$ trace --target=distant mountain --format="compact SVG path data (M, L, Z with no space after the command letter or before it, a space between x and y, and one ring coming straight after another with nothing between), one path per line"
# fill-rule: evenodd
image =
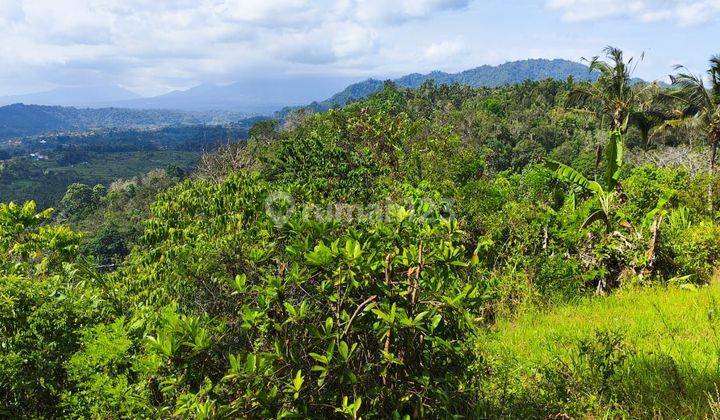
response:
M244 116L270 115L279 110L281 116L294 107L306 104L315 109L324 110L366 97L382 89L383 81L372 79L348 85L353 80L341 77L306 77L297 76L285 78L254 78L226 85L203 84L187 90L180 90L154 97L144 98L119 87L63 88L36 94L0 98L0 105L13 103L42 104L116 109L111 113L125 113L129 120L129 110L177 110L191 113L192 118L209 119L219 117L221 121L237 117L238 113ZM415 88L428 80L433 80L438 84L461 84L476 87L491 87L519 83L526 80L565 79L571 76L577 80L597 80L597 74L589 72L588 66L567 60L530 59L511 62L496 66L487 65L457 73L448 73L437 71L426 74L413 73L394 80L400 87ZM170 118L183 120L189 116L184 114ZM43 124L55 125L51 120L44 120ZM141 122L148 114L138 114ZM222 116L217 110L230 114Z
M180 111L156 110L136 110L115 108L81 109L70 107L14 104L7 106L0 107L0 139L39 135L52 132L65 132L112 128L133 129L181 125L214 124L223 124L242 121L247 115L231 112L198 112L192 113Z
M39 105L62 106L76 106L87 107L98 106L99 104L130 100L141 98L139 95L118 86L90 86L86 87L66 87L58 88L48 91L30 94L0 97L0 106L19 103Z
M486 65L457 73L448 73L437 71L426 74L413 73L393 80L398 86L409 88L416 88L431 79L437 84L460 84L475 87L495 87L520 83L527 80L537 81L547 79L564 80L571 76L576 80L582 80L595 81L599 75L590 72L588 67L582 64L562 59L549 60L545 59L530 59L510 62L496 66ZM364 98L383 89L384 82L376 79L370 79L350 86L324 101L311 104L311 107L322 110L331 108L335 106L343 106L350 101Z
M258 115L265 114L270 114L284 107L304 104L325 98L346 86L352 80L347 78L294 77L283 79L249 79L227 85L204 84L184 91L174 91L160 96L122 101L117 101L107 105L119 107L137 109L175 109L189 111L203 111L226 110Z

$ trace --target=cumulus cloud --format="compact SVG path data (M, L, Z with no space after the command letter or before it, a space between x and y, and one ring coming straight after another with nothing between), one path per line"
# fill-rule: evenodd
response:
M380 0L356 0L348 2L353 10L356 17L362 21L379 22L400 22L412 19L422 18L443 10L458 10L468 7L470 0L398 0L394 1Z
M54 81L71 73L84 80L108 78L104 81L134 87L152 84L169 87L184 79L187 85L212 75L232 77L235 73L261 68L282 69L284 64L318 65L341 64L376 55L381 46L378 31L413 20L424 19L441 12L465 8L472 0L243 0L0 0L0 81L32 76Z
M569 22L578 22L615 17L631 17L643 22L671 21L683 26L694 25L716 19L720 16L720 0L586 0L546 0L546 8L560 12L563 20Z
M452 58L456 57L466 51L465 45L459 39L454 41L443 41L430 44L425 50L425 57L431 62L435 63L447 61Z

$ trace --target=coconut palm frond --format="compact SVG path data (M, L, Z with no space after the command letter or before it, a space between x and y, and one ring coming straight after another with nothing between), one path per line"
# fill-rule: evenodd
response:
M667 121L671 120L674 117L668 113L658 110L645 110L643 111L635 111L630 113L628 123L638 129L644 143L648 144L653 136L650 134L656 131Z
M678 88L661 92L655 97L655 104L659 106L675 109L672 113L676 118L680 118L687 110L695 108L686 97L680 94ZM682 110L678 110L679 107Z
M588 63L588 66L591 72L595 71L599 72L601 77L612 74L613 70L610 64L604 61L600 60L600 58L596 56L591 59Z
M585 105L589 100L598 96L599 91L598 93L597 89L591 86L578 86L571 91L568 96L567 100L567 104L572 107L576 107Z
M679 73L670 77L675 89L673 95L684 100L688 107L694 107L698 109L709 108L713 107L713 99L710 93L706 87L702 76L698 76L690 73Z
M709 72L710 74L711 89L718 102L720 102L720 54L713 56L710 60L710 64L711 64Z
M657 127L657 133L663 133L669 130L674 129L682 128L695 129L701 125L700 121L694 118L690 118L680 117L666 120L662 124Z

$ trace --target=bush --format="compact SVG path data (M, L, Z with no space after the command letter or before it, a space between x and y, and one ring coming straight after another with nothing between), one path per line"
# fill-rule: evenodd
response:
M62 392L69 387L64 362L79 349L80 332L84 325L100 321L105 305L102 292L95 286L92 268L83 262L75 263L80 236L63 226L45 226L51 211L36 213L34 202L29 202L23 205L0 205L0 350L0 415L12 417L54 417L60 414L58 403Z
M76 220L82 219L98 208L105 190L101 185L94 188L84 184L74 183L69 186L65 194L59 204L59 217L63 220L71 219Z
M704 221L691 226L677 236L671 243L672 249L675 255L675 261L678 266L678 275L691 275L694 280L701 283L707 283L711 281L720 260L720 226L714 224L710 222Z
M146 250L134 254L127 268L136 286L152 284L152 289L136 296L139 311L146 303L169 303L160 314L137 312L134 320L97 329L85 337L85 349L73 359L73 376L83 398L82 405L94 416L112 415L115 409L89 395L113 395L122 390L143 403L134 415L167 413L182 416L223 415L272 417L293 415L326 417L411 415L433 417L472 413L473 352L470 346L486 290L462 244L463 235L454 219L447 219L429 204L440 196L405 187L402 195L408 200L388 204L387 213L379 219L317 220L298 211L278 226L264 208L271 186L254 175L238 173L220 184L189 180L160 198L145 232ZM109 358L94 353L111 337L126 353ZM77 365L98 365L98 375L88 375Z

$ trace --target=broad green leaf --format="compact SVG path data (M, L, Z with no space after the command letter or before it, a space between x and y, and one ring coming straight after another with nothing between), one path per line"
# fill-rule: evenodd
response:
M554 172L556 178L562 181L570 183L597 194L602 192L603 190L598 182L589 180L579 172L573 168L560 162L550 160L546 160L544 165Z

